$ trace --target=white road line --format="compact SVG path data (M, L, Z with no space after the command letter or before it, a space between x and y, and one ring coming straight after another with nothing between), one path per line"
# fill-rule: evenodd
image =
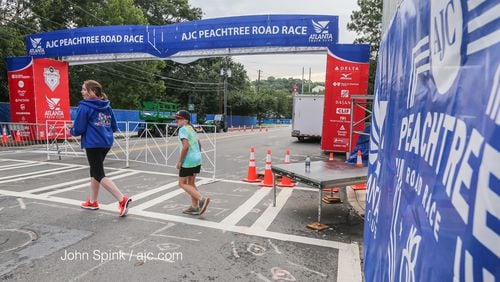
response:
M191 238L181 237L170 235L156 234L154 234L150 236L161 237L176 239L188 241L193 241L198 242L201 240Z
M111 261L112 260L106 260L108 261L104 261L93 267L77 276L69 280L70 281L76 281L82 278L89 273L99 268L105 264Z
M65 168L58 167L56 168L42 170L26 173L10 175L8 176L0 177L0 180L3 180L13 178L21 178L25 176L28 176L38 174L42 174L46 172L50 172L63 169Z
M361 266L359 255L359 246L356 244L352 244L351 247L339 249L338 258L337 281L362 281Z
M144 210L158 204L167 200L175 197L181 194L185 191L180 188L176 190L168 193L152 200L146 202L140 205L130 208L129 211L134 210ZM209 180L201 180L195 183L198 187L208 183L212 181ZM131 196L132 200L134 200L133 196L132 198Z
M284 206L286 202L291 195L293 191L293 189L286 188L281 190L281 191L277 197L276 202L276 207L269 205L268 207L262 214L254 223L251 228L259 230L266 230L272 223L280 211Z
M135 201L145 198L149 196L160 192L166 190L173 188L178 186L178 181L175 181L154 189L149 190L135 195L132 195L131 198Z
M51 191L44 193L39 194L41 195L50 196L56 194L62 193L78 189L84 187L89 186L89 183L85 183L71 187L66 188L53 191ZM115 176L109 177L110 179L114 180L138 174L138 172L128 172L130 173L126 173ZM102 208L101 205L100 208Z
M230 225L235 225L244 217L260 202L270 193L271 189L267 188L261 188L255 192L246 202L241 205L234 211L220 222L221 224Z
M13 164L0 167L0 171L8 170L18 168L30 167L32 166L41 165L37 163L33 164L19 163L15 163L17 164Z
M29 193L35 193L48 190L56 189L58 188L67 186L82 182L87 182L89 181L89 177L81 179L79 179L72 181L61 183L56 184L48 186L42 187L37 188L24 191L24 192ZM108 176L110 176L115 175L121 173L121 171L114 171L109 173L105 174Z
M135 210L131 209L128 214L150 218L196 226L209 228L237 233L249 236L254 236L288 242L292 242L323 247L338 249L339 251L338 277L337 281L361 281L361 271L359 253L359 246L355 243L346 243L329 240L325 240L276 232L262 230L241 226L230 226L211 221L159 213L140 210ZM81 201L57 197L50 197L20 192L16 192L4 190L0 190L0 194L16 197L20 197L55 202L62 204L79 206ZM106 208L106 210L115 212L115 210Z
M8 161L15 162L30 163L36 163L37 161L26 160L12 159L3 158L1 159L0 160L1 161L3 162Z
M34 175L18 178L16 178L5 180L0 181L0 185L2 183L6 183L11 182L18 181L35 178L39 177L43 177L61 173L69 172L82 169L83 168L77 167L75 168L68 169L66 168L58 168L57 171L51 170L41 171L43 172ZM49 171L53 171L53 172L46 173Z
M24 210L25 208L26 210L26 206L22 198L17 198L17 200L19 203L20 208Z
M2 211L4 208L5 207L0 207L0 211Z

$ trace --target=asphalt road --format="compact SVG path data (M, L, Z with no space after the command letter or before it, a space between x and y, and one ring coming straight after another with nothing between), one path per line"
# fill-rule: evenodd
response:
M128 145L131 152L128 167L120 147L116 147L105 163L108 176L114 180L123 192L133 198L129 215L123 219L117 216L117 204L106 191L102 190L99 198L101 207L97 212L80 209L79 204L88 197L88 165L73 144L58 144L63 153L60 161L55 154L48 161L44 146L0 151L0 280L15 281L113 281L117 280L166 281L362 281L360 253L362 249L363 222L347 204L324 205L322 221L331 227L321 233L309 229L305 226L317 219L317 191L302 185L292 189L286 188L278 191L278 207L272 207L272 190L239 181L246 176L250 146L255 146L258 171L263 171L267 149L272 150L273 163L283 162L286 148L292 151L292 161L299 162L310 156L313 160L327 158L322 154L318 141L300 143L290 136L291 128L276 128L266 132L231 132L217 135L216 150L205 155L204 166L206 170L198 179L200 191L213 199L208 211L202 216L188 216L180 212L189 205L188 196L176 186L175 166L177 150L175 138L167 140L132 138ZM214 135L201 135L203 148L208 151L214 150ZM215 175L212 163L216 164Z

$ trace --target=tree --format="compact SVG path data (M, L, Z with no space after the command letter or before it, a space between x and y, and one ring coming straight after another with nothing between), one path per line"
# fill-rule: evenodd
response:
M382 16L382 7L383 5L382 0L358 0L358 5L361 9L353 12L351 16L351 22L347 24L347 29L358 32L358 36L355 41L355 43L361 43L370 44L371 48L369 82L368 89L368 93L374 94L374 86L376 67L379 47L381 38Z

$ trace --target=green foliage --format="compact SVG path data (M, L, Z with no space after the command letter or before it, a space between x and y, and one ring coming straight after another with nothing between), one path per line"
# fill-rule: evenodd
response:
M374 93L374 84L378 52L381 38L382 14L382 7L383 5L382 0L358 0L358 4L361 9L353 12L351 16L351 22L347 24L347 29L358 32L358 36L355 41L355 43L361 43L370 44L371 48L370 69L368 91L369 95Z

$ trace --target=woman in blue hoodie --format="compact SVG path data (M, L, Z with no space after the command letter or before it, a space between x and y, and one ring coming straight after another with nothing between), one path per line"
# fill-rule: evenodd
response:
M92 80L86 80L82 86L81 92L83 99L79 104L76 118L70 132L74 136L81 136L81 147L85 149L90 168L91 186L91 197L80 206L85 209L96 210L100 208L97 201L100 184L119 201L119 216L125 216L128 211L128 206L131 200L122 194L114 182L109 178L105 176L103 162L114 141L113 132L117 131L117 124L109 101L106 95L102 90L102 86L96 81Z

